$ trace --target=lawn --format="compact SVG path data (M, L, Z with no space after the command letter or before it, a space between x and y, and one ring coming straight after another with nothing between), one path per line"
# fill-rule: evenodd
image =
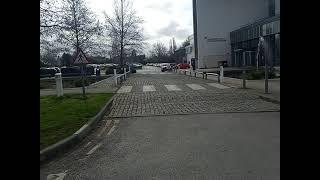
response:
M87 94L87 98L82 98L82 95L80 94L65 95L64 97L48 96L44 96L40 97L40 150L65 138L71 135L84 125L90 118L95 116L112 96L114 94L108 93L103 93L99 94Z

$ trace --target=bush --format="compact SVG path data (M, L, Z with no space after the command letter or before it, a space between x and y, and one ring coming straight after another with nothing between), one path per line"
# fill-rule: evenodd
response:
M82 79L80 78L81 79L74 80L73 83L75 87L82 87ZM87 79L84 79L84 82L85 86L89 86L90 83L89 82Z
M257 71L256 70L249 72L247 75L247 79L250 80L257 80L264 79L265 75L265 71L263 70L261 70ZM271 79L276 77L275 71L276 70L272 69L269 71L268 78Z

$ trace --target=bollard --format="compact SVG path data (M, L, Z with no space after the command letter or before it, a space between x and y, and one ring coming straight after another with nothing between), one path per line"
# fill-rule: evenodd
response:
M57 95L58 97L63 96L64 93L63 92L62 76L61 73L56 73L55 75L56 85L56 89Z
M243 81L243 88L246 89L246 81L245 74L245 70L243 70L242 75L243 73L242 77Z
M117 73L115 68L114 70L114 74L115 86L117 86Z
M223 66L220 66L220 81L222 84L224 76L224 71Z
M125 81L127 77L126 76L126 72L127 74L126 69L125 67L124 70L124 79Z

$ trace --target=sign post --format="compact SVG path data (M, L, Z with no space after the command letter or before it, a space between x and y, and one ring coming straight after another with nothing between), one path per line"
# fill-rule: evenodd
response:
M85 87L84 80L85 72L85 68L86 64L88 64L89 63L85 55L81 49L79 47L79 50L77 52L76 57L73 63L75 65L79 65L81 69L82 85L82 92L84 98L85 96Z

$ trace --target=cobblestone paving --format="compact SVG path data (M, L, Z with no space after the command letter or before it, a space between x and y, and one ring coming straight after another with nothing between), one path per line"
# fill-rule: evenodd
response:
M205 83L212 83L212 80L205 80L197 78L174 74L135 74L122 84L126 86L132 86L132 91L129 93L116 94L111 112L108 116L113 117L124 117L137 116L160 115L180 114L201 113L239 112L280 111L280 105L265 101L259 98L258 96L248 93L244 90L232 88L226 89L219 89L208 85ZM184 84L192 84L190 83L199 84L207 89L201 90L193 90ZM183 90L181 91L168 91L164 85L176 85ZM144 85L154 85L156 91L150 92L143 92L142 90Z

